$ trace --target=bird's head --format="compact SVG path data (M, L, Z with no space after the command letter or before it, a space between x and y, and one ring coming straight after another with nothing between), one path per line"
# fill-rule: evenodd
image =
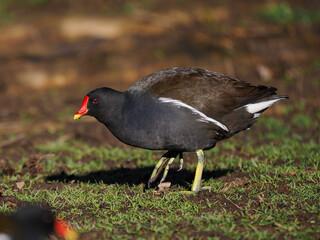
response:
M67 240L77 240L79 237L78 233L65 221L61 219L56 219L54 222L54 232L61 238Z
M82 105L79 110L78 110L74 116L74 120L79 119L83 116L86 115L95 116L99 111L99 110L103 104L103 102L105 99L105 93L108 92L104 89L106 88L99 88L90 92L84 97Z
M116 99L119 92L109 88L104 87L102 88L98 88L90 92L84 97L82 105L79 110L78 110L74 116L74 120L79 119L84 115L93 116L99 119L99 115L101 119L103 114L106 114L107 108L115 107L116 106L112 106L113 101L112 101L115 97Z
M52 211L48 209L45 209L35 205L28 205L21 208L15 213L11 216L5 218L10 220L4 229L3 228L4 232L12 235L14 239L43 239L53 233L57 234L61 238L67 240L77 240L79 235L65 220L60 219L56 219Z

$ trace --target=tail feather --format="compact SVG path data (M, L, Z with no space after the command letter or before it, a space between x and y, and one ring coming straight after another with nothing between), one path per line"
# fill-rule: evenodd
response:
M262 113L264 111L272 105L277 102L289 97L285 96L272 95L272 96L263 99L259 102L252 103L242 106L246 108L247 112L254 114Z
M282 96L274 94L270 96L260 99L256 102L249 103L240 107L236 109L231 113L227 115L223 118L222 122L226 123L226 125L230 131L232 135L247 129L255 123L262 112L263 112L275 103L281 100L286 99L289 97L287 96Z

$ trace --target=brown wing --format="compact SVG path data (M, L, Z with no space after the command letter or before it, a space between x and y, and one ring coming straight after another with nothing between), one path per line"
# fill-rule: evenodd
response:
M195 108L209 117L219 120L220 119L227 114L240 107L250 103L256 102L265 97L275 94L276 89L272 87L258 86L254 86L248 83L231 78L222 74L202 69L192 68L174 68L154 73L143 78L128 89L129 92L134 93L148 93L153 97L164 97L179 100Z

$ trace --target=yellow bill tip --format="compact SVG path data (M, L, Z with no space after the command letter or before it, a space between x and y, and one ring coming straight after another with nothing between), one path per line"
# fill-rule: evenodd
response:
M81 114L75 114L74 116L74 120L80 119L82 116Z
M79 238L79 236L77 232L73 230L68 230L70 231L66 233L65 239L68 240L78 240Z
M57 219L59 220L55 220L54 225L54 229L56 234L61 238L67 240L77 240L79 239L79 235L78 234L67 222L62 219Z

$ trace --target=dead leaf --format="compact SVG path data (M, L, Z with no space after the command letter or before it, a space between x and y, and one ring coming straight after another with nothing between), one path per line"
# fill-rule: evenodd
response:
M295 176L297 174L294 172L290 172L289 175L291 176Z
M70 135L65 135L60 137L55 141L59 142L65 142L71 139L73 136L69 134ZM55 154L50 154L53 155ZM47 155L49 155L48 153Z
M155 190L156 191L151 192L155 195L160 196L162 194L160 192Z
M265 203L267 205L272 205L272 203L268 203L263 199L261 195L258 195L259 201L261 203Z
M264 203L265 202L261 196L262 195L258 195L259 201L260 203Z
M287 230L287 228L279 223L278 224L277 222L273 224L280 228Z
M238 186L245 185L249 183L249 180L246 178L242 178L244 179L237 179L234 181L232 181L225 186L222 190L222 192L224 192L228 191L230 187L234 186Z
M171 182L164 182L162 183L161 183L158 185L159 191L163 191L165 188L169 188L171 186Z
M223 191L221 192L227 192L229 190L230 186L230 184L229 184L221 190Z
M36 175L44 171L44 167L41 161L48 160L49 156L50 157L56 156L53 154L46 154L41 156L35 155L31 156L28 160L23 166L23 173L28 173L31 175Z
M2 173L6 175L12 175L14 174L14 170L11 166L8 160L6 159L0 159L0 169L2 169Z
M19 190L21 190L23 187L25 183L26 182L17 182L16 185Z
M17 204L10 201L7 201L7 204L12 207L16 207L17 205Z
M1 142L0 144L0 148L8 146L13 144L21 140L25 137L25 134L22 133L18 135L12 139L9 139Z
M272 78L273 74L270 68L264 65L261 65L261 64L256 67L258 73L260 77L263 81L268 81Z

